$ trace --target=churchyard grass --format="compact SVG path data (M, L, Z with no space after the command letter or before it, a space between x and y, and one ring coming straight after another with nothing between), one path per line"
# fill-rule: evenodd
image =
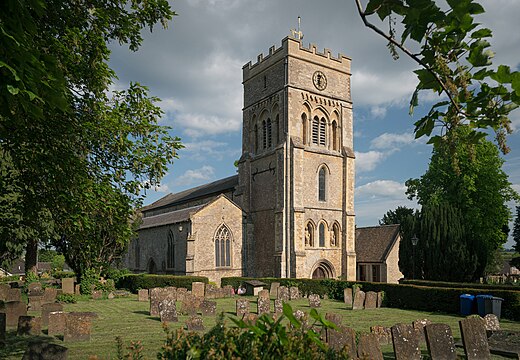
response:
M125 352L131 341L140 341L144 347L143 355L145 359L154 359L165 338L161 322L157 318L149 316L149 302L138 302L136 294L126 298L121 298L97 300L81 300L74 304L64 304L64 311L96 312L98 316L93 323L91 341L85 342L64 343L56 338L55 343L63 344L69 348L69 359L88 359L90 355L95 355L100 359L116 359L116 337L120 335L125 346ZM444 323L450 326L457 341L461 340L458 322L462 317L447 314L385 308L366 310L350 310L341 302L329 300L322 300L322 307L318 309L320 314L331 312L339 314L343 317L343 323L357 331L370 331L370 326L376 325L391 326L397 323L410 323L415 320L426 318L435 323ZM6 347L0 349L0 358L13 359L20 359L26 342L34 339L34 337L15 338L13 328L8 334ZM226 317L235 313L235 298L217 299L217 312L224 312ZM307 299L289 301L294 310L300 309L306 312L310 311ZM520 323L502 319L500 328L520 331ZM168 324L171 329L181 328L188 316L179 315L179 322ZM393 359L392 345L382 346L385 359ZM215 323L215 317L204 317L204 327L209 330ZM256 313L256 297L244 297L250 300L250 311ZM228 320L227 324L232 327L232 322ZM39 315L30 312L29 315ZM271 303L271 312L274 304Z

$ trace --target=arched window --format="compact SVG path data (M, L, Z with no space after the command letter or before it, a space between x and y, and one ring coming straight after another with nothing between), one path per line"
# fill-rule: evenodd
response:
M308 247L314 247L314 227L312 223L310 222L308 222L305 228L305 246Z
M267 123L267 146L269 149L272 145L272 125L271 120L272 119L268 118Z
M262 122L262 134L263 142L262 140L263 148L264 150L267 146L267 124L265 120L263 121Z
M308 143L307 134L308 131L307 126L308 128L307 120L307 116L304 112L301 116L302 124L302 140L305 145Z
M322 166L319 171L318 182L318 197L319 201L326 201L326 173L325 166Z
M325 247L325 226L323 222L319 224L319 247Z
M280 141L281 137L281 131L280 126L281 128L279 117L279 115L276 115L275 125L276 137L276 143L277 145Z
M171 269L175 267L175 242L173 232L174 231L170 230L168 236L167 257L167 268Z
M325 118L321 118L319 126L319 145L324 146L326 145L326 122Z
M340 232L339 225L336 223L334 223L333 228L331 234L330 241L330 245L331 247L335 247L339 246L340 236Z
M333 121L332 124L332 146L333 150L337 151L339 148L338 136L337 131L337 125L336 121Z
M231 266L231 235L229 230L223 223L217 231L214 238L215 246L215 261L216 267L227 267Z
M313 119L312 124L312 143L316 145L319 145L319 130L320 122L318 117L316 115Z

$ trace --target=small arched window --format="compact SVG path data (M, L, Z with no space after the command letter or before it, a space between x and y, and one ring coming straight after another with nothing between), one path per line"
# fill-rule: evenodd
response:
M326 122L325 118L321 118L319 126L319 145L324 146L326 145Z
M215 261L216 267L227 267L231 266L231 235L229 229L223 223L217 231L214 238L215 246Z
M305 246L308 247L314 247L314 227L312 223L310 222L308 222L305 228Z
M339 225L336 223L334 223L333 228L331 233L330 244L331 247L335 247L339 246L340 236L340 232Z
M272 123L270 118L268 118L267 123L267 146L269 149L272 145Z
M319 224L319 247L325 247L325 226L323 222Z
M318 117L316 115L313 119L312 124L312 143L316 145L319 145L319 132L320 122Z
M263 148L264 150L267 146L267 124L265 120L263 121L262 122L262 130L263 128L262 134L263 140L262 145L263 143Z
M325 166L322 166L319 171L318 180L318 197L319 201L326 201L326 173Z
M333 121L332 124L332 147L334 151L337 151L339 148L338 136L337 132L337 125L336 121Z
M307 135L308 131L307 116L304 112L301 116L302 124L302 140L305 145L308 144L308 138L307 140L308 134Z
M167 254L167 268L171 269L175 267L175 242L173 232L174 231L170 230L168 235Z

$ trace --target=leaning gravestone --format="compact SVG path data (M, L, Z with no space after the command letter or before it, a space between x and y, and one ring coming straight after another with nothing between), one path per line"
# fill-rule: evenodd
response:
M385 345L390 344L392 339L391 332L390 328L388 327L376 325L377 326L371 326L371 333L375 334L378 338L381 345Z
M165 299L159 303L159 313L161 321L162 322L178 322L178 317L176 307L176 301L171 299Z
M40 335L41 331L41 317L27 316L20 316L18 321L17 334L18 336L31 335L35 336Z
M16 327L18 324L18 317L27 315L27 308L24 302L18 301L13 301L4 303L4 308L6 315L6 323L8 327Z
M311 294L308 296L309 306L312 308L317 308L321 307L321 303L319 295L315 294Z
M57 335L64 334L66 322L67 313L66 313L62 311L56 311L58 312L53 312L49 313L48 320L48 335L51 336Z
M277 290L277 299L284 301L284 302L288 302L290 298L289 290L287 287L283 286L279 286Z
M277 298L278 292L278 288L280 287L280 283L278 282L272 282L270 288L270 297Z
M428 351L432 360L456 360L457 356L453 337L451 329L447 324L427 324L424 328L425 335Z
M237 299L236 302L236 316L240 318L242 318L244 314L248 314L250 311L249 312L250 308L249 300L243 299Z
M290 300L296 300L300 299L300 293L298 287L294 286L293 286L289 288L289 292Z
M24 354L22 360L36 360L34 359L43 360L67 360L68 354L68 348L55 344L51 344L44 342L33 342L29 344L28 348Z
M88 312L72 312L67 314L65 321L64 338L64 342L85 341L90 341L92 322L93 318L97 317L96 313Z
M188 331L203 331L204 329L203 320L201 316L197 315L193 316L191 316L186 322L186 327Z
M6 328L7 324L6 323L6 314L0 312L0 341L1 341L5 340Z
M192 285L192 295L194 296L203 298L205 294L205 283L201 282L193 282Z
M357 290L354 294L353 306L352 307L353 310L364 309L365 295L365 293L361 290Z
M417 338L419 339L420 343L425 343L425 339L424 328L426 325L431 324L431 321L427 319L421 319L412 322L412 326L416 332Z
M353 301L353 297L352 288L345 288L344 291L344 303L349 306L352 306Z
M337 330L331 329L327 329L327 342L330 347L338 352L346 346L346 350L348 355L350 359L356 359L356 334L354 330L345 326L339 325Z
M365 297L364 308L367 309L373 309L377 308L377 293L372 291L369 291L365 293Z
M216 314L216 312L217 302L215 301L204 300L201 304L200 308L203 316L215 316Z
M489 347L484 322L482 318L478 317L469 317L459 321L462 340L467 360L487 359L491 359Z
M377 292L377 307L379 308L383 306L384 294L384 292L380 291L381 292Z
M500 323L498 317L494 314L489 313L491 314L486 314L483 319L485 324L485 327L487 331L495 331L500 330Z
M263 296L259 296L257 300L257 313L259 316L263 314L269 314L270 312L270 298L268 297ZM267 292L267 296L268 294L267 290L262 290Z
M139 289L138 292L138 301L141 302L145 302L149 301L149 293L148 289Z
M42 320L42 326L48 326L49 322L49 315L52 311L53 312L63 311L63 305L59 303L48 303L42 305L42 316L41 314Z
M412 325L406 324L397 324L391 327L393 345L394 351L394 355L396 360L421 360L421 354L419 344L419 340L416 332Z
M357 353L359 359L383 360L383 356L382 354L380 345L376 335L368 333L361 333L359 337Z

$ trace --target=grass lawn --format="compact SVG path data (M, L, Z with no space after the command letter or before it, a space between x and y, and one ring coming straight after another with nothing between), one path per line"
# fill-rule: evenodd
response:
M165 336L160 319L149 316L149 304L145 302L137 302L137 296L133 295L128 298L122 298L99 300L88 300L80 301L76 304L65 304L64 311L89 311L98 313L98 318L94 320L91 338L90 342L65 343L69 350L69 359L88 359L90 355L97 355L99 359L116 359L116 348L115 337L119 336L124 340L125 346L129 345L130 341L141 340L144 347L144 359L154 359L164 340ZM426 318L435 323L444 323L450 326L456 340L460 340L460 334L458 322L462 317L438 313L433 313L385 308L369 310L350 310L341 302L330 300L322 300L322 308L318 310L322 314L329 312L334 312L342 315L344 324L359 332L369 332L371 325L391 326L397 323L410 323L415 320ZM0 358L13 359L20 359L27 342L37 337L16 337L14 329L8 329L5 348L0 346ZM217 312L226 312L226 316L234 314L235 308L235 302L233 298L217 299ZM307 298L290 302L294 310L300 309L306 312L310 311ZM520 331L520 323L502 319L500 328ZM187 316L179 316L179 323L169 323L170 328L175 329L183 326ZM386 359L393 359L392 345L382 347ZM207 330L215 324L215 318L205 316L204 323ZM251 297L251 312L256 312L256 299ZM41 336L59 344L63 343L60 339ZM39 312L30 315L39 315ZM231 325L230 321L226 322Z

